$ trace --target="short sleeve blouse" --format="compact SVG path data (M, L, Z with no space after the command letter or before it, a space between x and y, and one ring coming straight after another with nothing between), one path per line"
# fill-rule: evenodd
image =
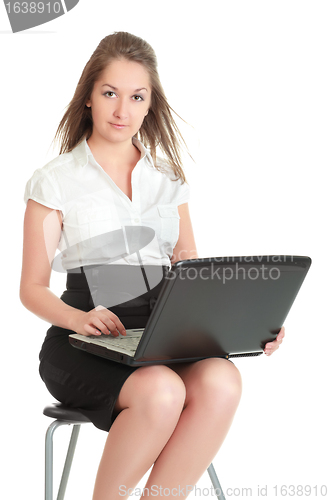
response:
M141 157L132 172L132 200L129 199L95 160L85 138L71 152L60 155L42 168L36 170L26 185L24 200L31 199L54 210L58 210L62 213L63 226L58 249L60 253L55 258L56 264L62 271L88 265L109 264L113 263L139 265L142 259L143 264L170 266L170 260L179 235L179 219L178 206L189 201L190 189L188 184L174 178L172 170L163 163L161 172L155 168L150 154L137 139L133 137L133 143L141 152Z

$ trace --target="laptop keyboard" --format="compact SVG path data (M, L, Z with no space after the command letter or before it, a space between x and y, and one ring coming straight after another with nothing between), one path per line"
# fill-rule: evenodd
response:
M133 329L129 330L126 330L127 336L122 336L114 337L110 335L93 336L94 339L98 341L97 343L100 343L108 347L114 348L116 347L131 351L133 354L136 350L139 342L142 335L144 329L138 329L134 330Z

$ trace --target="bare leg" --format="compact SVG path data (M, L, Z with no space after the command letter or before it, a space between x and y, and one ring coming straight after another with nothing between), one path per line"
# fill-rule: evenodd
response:
M176 498L180 495L186 497L188 488L192 488L212 461L223 441L231 424L241 396L241 377L235 366L227 360L212 358L191 364L146 367L136 371L126 381L120 393L117 403L117 409L121 411L110 430L96 480L93 500L111 500L126 498L129 494L129 488L133 488L154 463L153 467L145 488L145 497L148 492L165 490L165 499Z
M166 366L151 366L140 368L130 375L123 386L116 404L116 408L121 411L115 420L109 432L98 471L94 491L93 500L110 500L123 499L129 496L129 488L133 489L155 461L175 429L183 408L186 395L185 386L181 379L176 373Z
M171 365L172 369L176 370L184 382L186 389L186 400L184 410L172 435L155 463L145 487L144 495L151 497L155 492L159 496L163 495L167 499L174 499L180 496L185 498L215 457L230 427L241 396L241 376L235 365L224 359L211 358L187 365Z

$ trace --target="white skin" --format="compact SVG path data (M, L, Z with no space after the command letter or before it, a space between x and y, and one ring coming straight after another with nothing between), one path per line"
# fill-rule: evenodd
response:
M134 488L149 469L154 465L145 486L145 493L167 488L165 499L177 499L180 486L186 498L186 485L194 486L218 452L230 427L240 399L242 386L240 373L234 364L224 359L211 358L193 363L141 367L131 374L123 385L115 406L118 415L109 431L94 488L93 500L112 500L128 498L130 488ZM93 120L93 131L88 143L96 160L126 194L131 197L131 173L140 157L140 152L132 145L132 138L139 129L150 107L152 90L147 71L140 63L123 60L114 60L104 71L94 86L92 94L86 104L91 108ZM33 312L50 323L85 335L125 333L124 326L117 316L105 308L98 308L86 313L65 304L49 290L51 263L59 240L62 222L61 214L29 199L27 205L24 226L23 262L20 294L23 304ZM172 263L184 259L198 257L187 203L179 205L180 225L179 238L172 256ZM267 355L272 354L282 342L285 333L283 327L274 341L266 344L264 351ZM115 124L124 125L120 128Z

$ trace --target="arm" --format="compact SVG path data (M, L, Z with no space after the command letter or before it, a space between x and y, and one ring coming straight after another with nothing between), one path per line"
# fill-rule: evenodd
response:
M60 238L62 222L60 212L53 210L30 199L27 204L24 223L23 259L20 292L20 298L24 306L36 315L54 325L86 335L97 335L100 331L106 334L112 333L117 335L116 327L124 334L124 327L117 316L105 308L94 310L87 313L66 304L49 290L51 270L51 264Z
M181 260L198 258L191 220L189 212L188 203L183 204L178 206L178 210L180 218L179 227L179 238L174 249L173 250L173 254L171 258L171 265Z

